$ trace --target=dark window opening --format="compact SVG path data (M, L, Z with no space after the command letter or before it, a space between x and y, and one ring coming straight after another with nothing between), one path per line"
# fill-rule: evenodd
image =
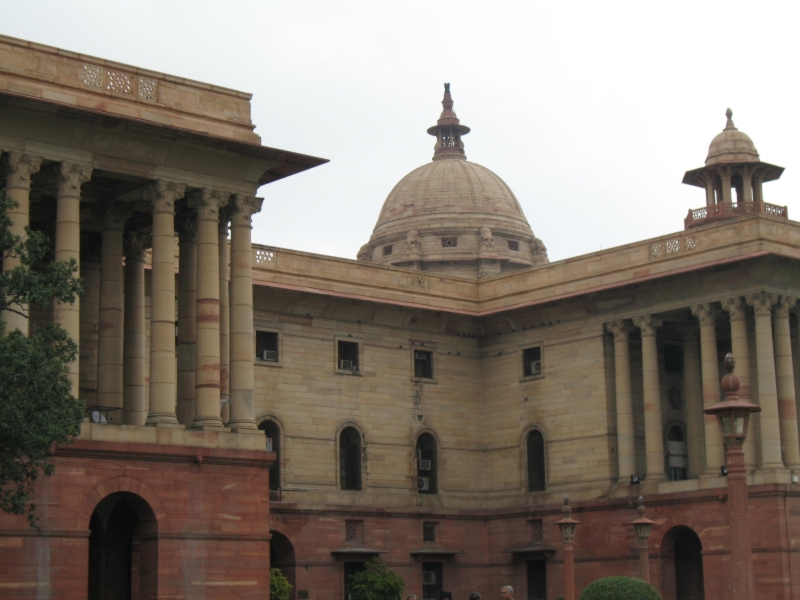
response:
M531 527L531 541L536 542L542 542L544 537L543 532L543 519L535 519L530 521Z
M278 334L274 332L256 331L256 358L264 361L273 362L278 362Z
M344 562L344 584L345 600L360 600L353 592L351 586L351 579L353 576L366 570L366 562Z
M429 433L423 433L418 437L416 445L417 479L417 489L419 494L437 494L437 461L436 442L433 436Z
M664 345L664 351L665 371L669 373L674 373L678 374L682 373L683 367L683 356L682 349L679 345Z
M546 581L546 560L532 560L527 562L527 576L528 600L547 600Z
M433 378L433 352L414 350L414 376L418 378Z
M423 542L436 542L436 533L437 523L433 522L423 522Z
M344 370L359 371L359 344L355 342L338 341L338 357L337 362L339 370Z
M266 447L268 451L273 451L276 455L276 461L270 469L269 476L269 485L270 489L281 489L280 479L281 449L280 430L275 422L271 420L266 420L259 424L259 429L265 432L266 440Z
M362 490L361 471L361 434L353 427L347 427L340 433L340 442L339 446L340 454L340 481L342 490Z
M542 356L541 347L535 347L531 348L523 349L523 376L527 377L529 376L540 375L542 372Z
M508 243L508 249L512 251L519 251L519 242L509 240Z
M392 245L388 245L383 247L383 256L388 256L392 254L393 252L393 247Z
M346 521L345 526L345 541L348 542L360 543L362 540L362 535L363 521Z
M457 237L444 237L446 238L441 238L441 246L444 248L457 247Z
M670 428L667 434L667 468L668 478L673 481L680 481L687 479L688 461L688 452L684 434L681 428L676 425Z
M423 593L422 591L423 600L439 600L443 588L442 563L422 563L423 581Z
M542 434L538 431L534 430L529 433L527 439L527 449L528 477L529 491L532 492L545 490L545 461L544 442Z

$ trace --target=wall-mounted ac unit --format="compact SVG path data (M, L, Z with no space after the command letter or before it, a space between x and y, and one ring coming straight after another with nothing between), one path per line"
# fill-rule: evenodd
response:
M267 439L266 437L266 448L268 452L272 452L273 450L273 439L268 437Z
M423 571L423 585L436 585L436 571Z
M530 363L530 370L532 375L536 375L541 374L542 370L542 361L534 361Z
M429 477L417 477L417 483L418 491L429 491L430 488L429 483Z
M415 359L420 360L427 360L429 355L429 353L424 351L415 351Z
M355 365L354 364L352 360L340 360L339 363L339 368L342 370L353 370L353 371L357 370L357 366Z
M422 457L422 451L418 449L417 449L415 453L415 455L417 459L421 459Z
M431 469L431 460L419 460L419 470L422 471L430 471Z
M260 357L263 361L277 362L277 351L263 350Z

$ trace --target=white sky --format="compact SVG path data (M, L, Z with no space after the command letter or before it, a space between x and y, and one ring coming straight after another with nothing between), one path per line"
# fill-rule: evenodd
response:
M383 202L397 180L432 157L434 139L424 132L439 118L443 81L451 82L457 115L473 132L464 138L468 159L494 170L515 192L536 235L546 243L552 261L681 230L687 210L704 205L704 190L680 184L684 171L703 166L709 142L725 125L724 111L731 106L737 127L751 136L764 161L786 167L783 179L765 185L765 201L789 206L790 216L800 220L797 183L800 172L800 79L798 75L800 2L563 2L324 0L238 0L38 1L0 0L0 33L253 93L253 118L263 144L331 159L329 164L261 188L265 208L255 219L254 242L352 258L369 238Z

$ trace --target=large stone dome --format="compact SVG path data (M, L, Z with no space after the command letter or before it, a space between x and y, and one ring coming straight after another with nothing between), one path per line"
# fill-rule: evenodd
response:
M453 102L446 84L443 113L437 125L427 131L437 137L433 161L410 172L393 189L384 203L370 241L359 251L359 260L475 278L481 278L548 262L543 243L535 237L515 196L503 180L489 169L466 160L461 136L469 132L469 128L461 125L452 109Z

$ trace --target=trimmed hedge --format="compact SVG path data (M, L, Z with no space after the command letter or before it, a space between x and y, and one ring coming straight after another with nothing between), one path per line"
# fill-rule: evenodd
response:
M656 589L641 579L622 576L611 576L596 580L586 587L581 595L579 600L662 600Z

